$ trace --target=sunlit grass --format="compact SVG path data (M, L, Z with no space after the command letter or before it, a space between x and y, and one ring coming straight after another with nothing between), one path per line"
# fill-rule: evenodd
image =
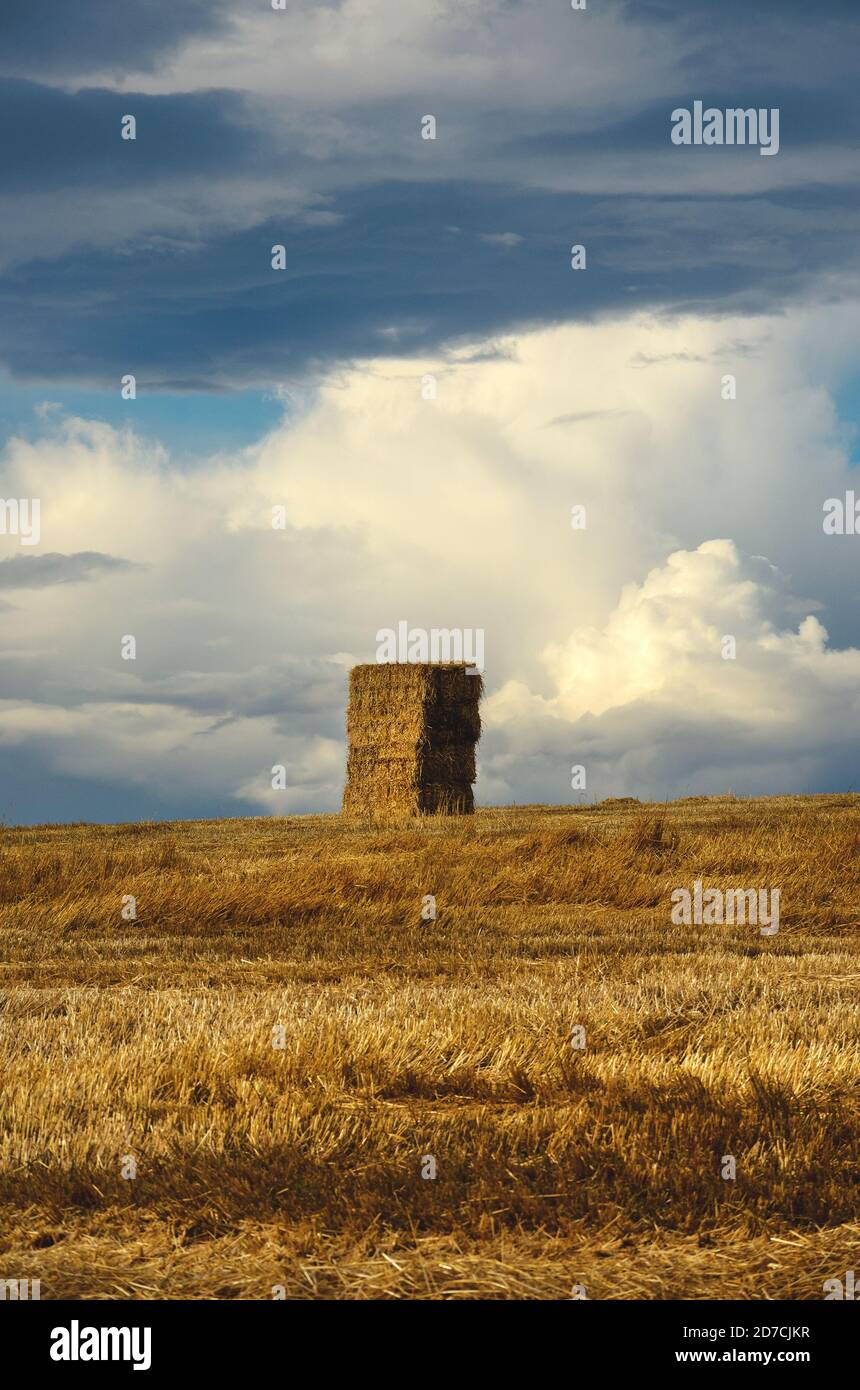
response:
M595 1298L821 1298L823 1280L854 1266L860 1209L860 892L860 803L851 796L752 801L693 799L663 807L522 808L371 829L333 817L112 827L46 827L2 832L0 1067L0 1277L42 1278L42 1297L268 1298L277 1284L291 1297L565 1297L578 1282ZM705 886L780 888L780 934L765 939L754 926L673 926L672 888ZM424 895L436 896L437 920L421 921ZM736 1180L720 1176L724 1155L737 1159ZM573 1026L585 1028L585 1050L570 1047ZM435 1157L437 1178L421 1178L424 1156ZM137 921L121 917L127 897L136 898Z

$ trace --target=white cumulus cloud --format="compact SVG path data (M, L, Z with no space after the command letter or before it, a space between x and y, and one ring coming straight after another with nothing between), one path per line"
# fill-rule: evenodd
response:
M857 782L857 537L823 535L822 504L851 486L850 435L833 406L836 389L854 363L856 306L848 303L766 319L629 319L540 330L419 360L375 359L336 374L254 447L183 470L160 448L100 423L51 417L37 440L10 439L2 455L4 496L41 498L41 543L27 555L115 557L83 581L9 589L0 639L4 774L50 788L51 776L129 789L128 815L211 806L211 813L337 809L342 781L347 664L374 658L378 629L397 626L484 628L487 693L478 800L571 800L570 763L588 769L588 795L674 796L688 791L825 789ZM17 536L0 536L0 563L21 555ZM727 371L737 376L737 400L724 401L719 384ZM271 767L287 768L287 792L271 790ZM125 634L137 637L136 661L120 657ZM723 660L721 642L727 634L736 641L736 659ZM586 507L586 529L570 526L573 506ZM421 393L428 374L437 380L434 400ZM284 508L285 527L272 528L273 508Z

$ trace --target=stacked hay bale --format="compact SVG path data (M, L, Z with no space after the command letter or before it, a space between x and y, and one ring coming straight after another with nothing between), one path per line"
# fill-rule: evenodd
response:
M483 686L480 674L469 674L467 663L385 663L358 665L351 669L347 726L349 749L343 811L381 819L404 814L472 814L474 807L472 784L476 776L475 747L481 732L479 704Z

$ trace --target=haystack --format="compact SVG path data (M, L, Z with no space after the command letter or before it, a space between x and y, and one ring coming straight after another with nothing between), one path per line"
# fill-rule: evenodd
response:
M467 663L400 663L362 664L351 669L347 726L349 750L343 812L379 818L408 814L470 814L474 811L475 747L481 732L479 705L483 684L480 674L468 674Z

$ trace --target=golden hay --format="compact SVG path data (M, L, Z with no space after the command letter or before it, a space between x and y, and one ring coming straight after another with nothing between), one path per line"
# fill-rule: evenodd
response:
M472 817L419 817L399 832L327 815L157 824L0 827L0 1109L0 1276L39 1279L44 1300L271 1300L275 1284L291 1299L567 1300L575 1280L596 1300L822 1300L823 1281L857 1268L860 1222L857 982L860 978L860 797L830 796L641 805L478 808ZM767 939L747 925L684 926L671 923L671 890L700 878L709 887L768 884L782 888L780 934ZM117 884L137 898L139 921L121 925ZM424 894L437 897L437 921L419 919ZM724 1154L737 1157L737 1181L723 1179ZM436 1155L437 1179L422 1179L424 1156ZM573 1025L585 1029L586 1049L571 1049ZM137 1178L122 1175L125 1155L136 1156Z
M469 675L467 663L388 663L359 665L351 669L347 726L349 748L343 806L344 813L379 818L401 815L440 814L472 814L474 807L472 784L476 777L475 748L481 732L479 702L484 687L480 674Z

